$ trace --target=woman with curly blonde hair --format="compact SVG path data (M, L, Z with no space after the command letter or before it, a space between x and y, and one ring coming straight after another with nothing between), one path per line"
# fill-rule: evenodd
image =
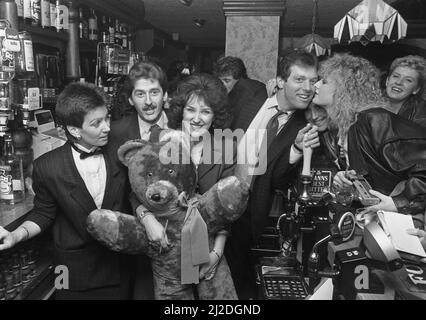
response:
M390 103L390 111L412 121L420 124L426 127L426 59L422 57L414 55L408 55L394 60L391 65L389 74L386 80L386 86L385 91Z
M365 176L372 186L371 194L378 197L380 202L369 209L374 210L382 210L413 214L424 213L426 208L426 133L423 127L401 117L389 111L389 104L380 91L378 69L366 59L346 54L337 54L326 60L320 65L319 74L322 78L316 85L317 89L312 103L325 107L330 117L330 126L337 128L340 147L345 151L347 161L351 169L349 173L339 172L334 176L334 183L337 188L352 185L351 179L357 174Z

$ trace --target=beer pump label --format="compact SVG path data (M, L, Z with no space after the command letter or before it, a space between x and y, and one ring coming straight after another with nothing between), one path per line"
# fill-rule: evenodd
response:
M0 60L1 64L0 67L0 71L5 72L15 72L15 52L19 52L21 48L19 38L17 30L5 28L7 29L0 29L0 34L1 48L0 53L1 55Z
M9 200L13 199L13 188L11 171L11 167L9 166L0 166L0 199Z
M314 169L310 171L313 178L312 183L309 190L310 195L316 197L321 197L324 193L325 190L330 190L331 184L331 179L332 173L328 170Z

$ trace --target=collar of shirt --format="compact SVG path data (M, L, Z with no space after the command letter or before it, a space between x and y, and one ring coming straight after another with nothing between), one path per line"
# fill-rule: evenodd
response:
M279 109L278 103L278 101L276 105L269 106L268 109L276 109L275 115L278 111L279 110L283 112L282 114L278 116L278 127L277 134L278 134L290 118L293 113L295 112L294 110L290 111L284 111ZM277 102L276 95L273 96L276 98L274 98Z
M89 153L90 153L96 150L99 147L93 146L93 147L89 149L81 145L77 142L78 143L74 143L74 146L78 149L84 152ZM74 149L72 150L76 152L78 152L74 150Z
M151 126L154 124L146 122L143 120L138 116L138 121L141 138L143 139L143 136L149 133L150 131ZM167 129L168 128L167 126L168 120L166 115L164 111L162 111L162 113L160 117L155 124L159 125L159 127L163 129Z

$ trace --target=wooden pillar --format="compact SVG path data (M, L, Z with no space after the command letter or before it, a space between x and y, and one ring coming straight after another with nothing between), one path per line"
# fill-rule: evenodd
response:
M279 46L279 38L280 18L283 14L285 10L285 1L281 0L274 0L270 1L264 0L251 1L241 0L223 0L223 10L226 17L226 40L225 55L239 57L244 61L247 71L249 77L264 82L271 78L276 76Z

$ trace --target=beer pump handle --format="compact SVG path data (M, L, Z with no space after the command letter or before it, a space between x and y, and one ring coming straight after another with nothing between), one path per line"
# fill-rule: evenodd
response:
M301 174L305 176L310 176L311 174L311 162L313 150L311 147L305 147L304 145L303 150L303 167L302 172Z

